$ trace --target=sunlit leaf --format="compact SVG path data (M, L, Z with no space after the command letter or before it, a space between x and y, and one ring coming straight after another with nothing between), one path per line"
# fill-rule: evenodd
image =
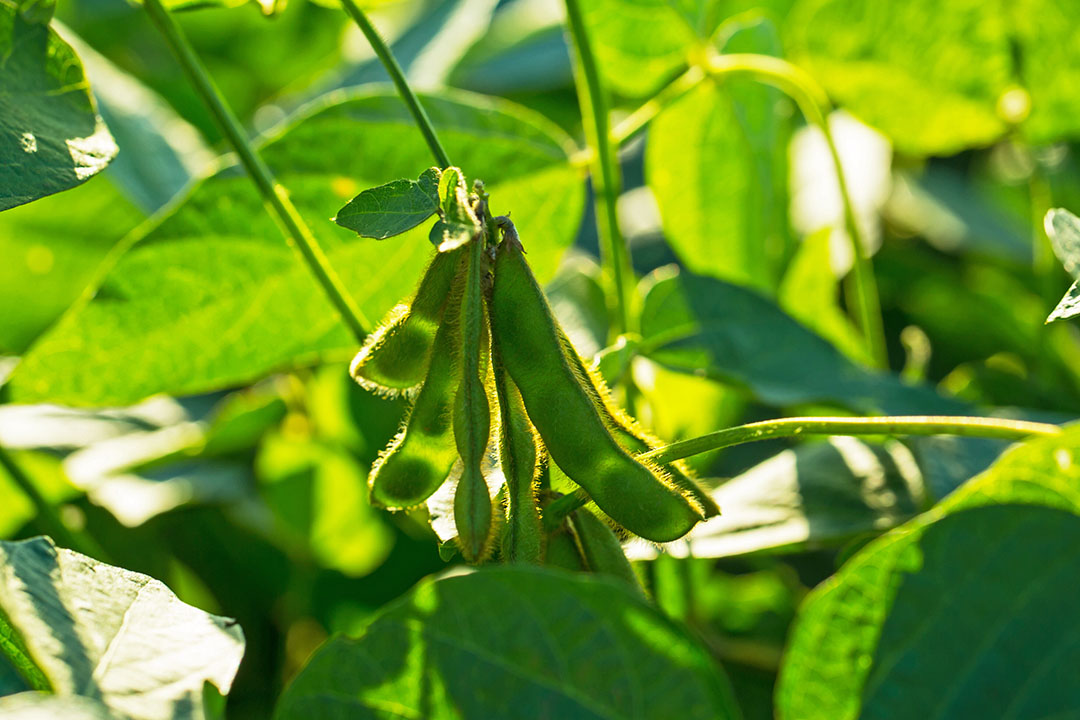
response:
M0 211L79 185L102 170L116 154L118 148L97 112L79 59L71 47L46 25L29 23L11 0L0 0L0 158L4 171L0 178Z
M417 181L409 180L398 180L363 191L343 207L333 219L337 224L355 231L362 237L383 239L400 234L418 225L435 213L439 206L438 188L440 172L437 168L431 168L422 173Z
M283 695L275 715L280 720L315 717L380 715L392 706L395 714L439 719L545 717L666 719L671 717L738 718L724 675L705 651L681 629L621 583L536 568L508 567L426 582L375 619L358 639L335 637L322 647Z

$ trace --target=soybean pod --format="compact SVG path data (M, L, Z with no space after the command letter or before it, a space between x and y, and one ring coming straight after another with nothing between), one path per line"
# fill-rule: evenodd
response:
M578 543L570 528L564 525L551 533L548 537L545 546L544 565L552 567L557 567L578 572L586 571L587 567Z
M490 432L490 409L484 379L486 372L481 369L481 356L487 354L488 334L485 330L486 322L482 288L486 259L484 234L480 233L470 240L460 323L461 331L462 380L455 399L454 434L457 449L462 462L462 473L454 496L454 517L461 553L468 562L478 562L487 552L493 527L492 504L483 470Z
M587 568L592 572L616 577L625 581L639 591L644 593L638 578L624 552L621 543L611 528L585 507L573 512L569 519Z
M662 446L664 443L644 430L636 421L616 405L604 380L598 372L586 365L561 327L557 326L564 354L579 380L601 412L603 419L621 446L634 456ZM671 483L693 499L703 510L706 519L720 514L720 510L710 495L698 485L685 461L678 460L659 466Z
M543 531L538 502L539 471L542 464L542 448L538 443L517 388L503 366L497 344L492 342L492 362L500 416L499 443L500 464L506 480L507 508L507 521L502 540L502 556L507 562L539 563L543 555Z
M375 331L370 334L351 364L350 374L364 389L392 396L412 391L422 382L427 371L434 341L455 274L464 254L463 248L445 253L436 253L426 270L412 299L394 307L383 320Z
M586 490L602 511L631 532L655 542L669 542L685 535L704 516L700 507L669 482L660 469L637 460L616 441L605 422L602 411L578 377L562 348L559 329L547 302L526 263L520 246L509 231L497 251L491 305L491 328L507 370L519 388L526 410L555 463L573 480Z
M421 503L439 488L449 475L459 454L453 431L454 399L462 378L461 332L459 311L464 291L464 268L459 268L458 275L451 287L442 321L433 340L431 358L423 384L409 413L404 428L390 443L373 465L369 479L372 500L375 504L392 509L410 508Z

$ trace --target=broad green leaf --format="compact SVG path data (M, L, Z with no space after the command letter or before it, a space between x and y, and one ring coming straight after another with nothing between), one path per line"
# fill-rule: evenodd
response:
M92 302L66 316L25 355L10 383L11 399L20 402L50 401L78 405L127 405L154 393L190 394L244 383L274 370L327 358L349 359L357 347L311 274L285 240L248 179L231 168L201 183L175 211L150 230L112 268ZM261 150L314 228L333 265L369 320L377 319L412 289L431 251L419 227L395 244L363 240L325 220L360 189L412 174L430 165L429 152L407 111L391 90L381 89L333 96L310 107ZM459 93L424 97L424 104L452 156L485 182L495 215L511 211L541 282L551 276L562 253L573 241L583 209L583 184L580 172L569 164L569 138L541 118L510 103Z
M778 263L785 244L787 123L780 118L780 93L769 87L747 79L730 79L722 83L707 80L663 110L651 124L646 147L646 179L659 205L665 237L684 265L692 271L772 291ZM739 30L724 46L727 51L778 54L780 44L771 25L763 22Z
M625 586L612 581L539 568L503 567L425 582L376 618L359 638L334 637L319 650L284 693L275 714L278 720L319 717L522 718L726 718L739 717L724 676L703 648L682 629Z
M24 692L0 698L0 715L7 720L53 720L60 717L66 720L115 720L115 716L109 713L108 708L100 702L90 698L78 696L63 696L34 692Z
M1055 253L1069 274L1076 280L1058 305L1047 319L1047 323L1060 319L1066 319L1080 314L1080 218L1063 209L1051 209L1045 217L1045 227Z
M0 166L5 167L0 179L0 211L76 186L102 170L116 154L117 147L97 112L79 59L69 45L46 25L30 23L19 14L17 6L10 0L0 0Z
M56 0L19 0L18 5L21 16L29 23L46 24L51 20L55 12Z
M1058 437L1036 439L1012 448L987 470L936 507L868 545L806 599L793 632L777 690L778 718L843 720L858 717L986 717L1041 718L1066 715L1080 704L1076 684L1067 678L1080 660L1080 626L1072 606L1073 589L1080 580L1080 429L1074 426Z
M780 407L797 404L832 403L860 412L895 414L962 414L971 410L966 404L940 396L928 388L904 385L895 375L873 371L854 364L825 340L802 326L766 298L749 289L667 267L657 271L643 280L642 293L645 298L640 323L648 358L668 367L688 373L703 373L712 378L746 387L762 402Z
M0 542L0 607L56 693L63 695L81 695L100 700L113 715L151 720L158 718L202 718L203 683L209 681L224 693L228 692L243 653L244 641L239 627L227 619L209 615L178 600L166 586L147 576L107 565L69 550L58 549L45 537L14 543Z
M883 532L920 512L924 499L923 479L910 452L897 442L877 447L852 438L839 437L786 450L717 487L711 494L724 513L696 526L683 542L672 546L672 552L700 557L727 557L768 550L787 550L835 546L865 532Z
M835 275L830 271L830 228L824 228L803 239L795 255L790 262L779 289L778 302L782 309L794 318L829 341L849 358L863 364L869 364L869 357L861 335L839 305L839 283Z
M362 237L383 239L400 234L418 225L435 213L439 207L438 187L440 172L437 168L430 168L422 173L417 181L407 180L398 180L363 191L343 207L333 219L337 224L355 231Z
M969 147L986 145L1002 137L1011 125L1019 125L1025 137L1035 143L1051 142L1080 132L1080 103L1077 99L1075 76L1080 66L1080 39L1071 4L1052 0L1025 0L1004 4L971 1L940 3L929 0L883 3L872 0L802 0L788 19L789 36L787 45L795 57L848 109L891 137L900 151L912 154L950 154Z

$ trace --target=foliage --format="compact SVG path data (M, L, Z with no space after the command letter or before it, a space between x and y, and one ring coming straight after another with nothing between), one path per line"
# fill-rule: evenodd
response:
M8 718L604 717L609 718L1034 718L1075 716L1080 639L1073 604L1080 539L1080 338L1080 184L1075 141L1080 131L1080 19L1058 0L1005 3L849 0L503 0L137 0L0 0L0 512L0 715Z

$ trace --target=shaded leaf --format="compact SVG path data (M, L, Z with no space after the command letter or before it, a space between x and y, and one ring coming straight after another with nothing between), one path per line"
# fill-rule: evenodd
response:
M760 401L777 406L816 403L831 403L860 412L895 414L963 414L971 410L966 404L942 397L929 388L905 385L893 374L877 372L855 365L833 346L792 319L769 300L751 290L710 278L696 276L671 267L658 270L643 281L644 305L640 323L646 355L664 366L690 373L699 373L748 388Z
M113 267L93 301L63 319L24 357L10 383L11 397L19 402L50 401L81 405L126 405L157 392L188 394L244 383L276 369L326 358L349 359L356 345L310 273L286 242L248 179L227 169L200 185L176 211L147 232ZM540 117L513 104L457 93L424 97L425 106L451 154L486 182L494 214L512 211L537 276L549 278L563 250L573 242L584 202L582 176L569 162L567 136ZM430 164L429 152L406 109L391 90L334 95L310 107L262 149L264 156L307 218L327 218L361 187L408 175ZM324 221L314 226L331 261L367 318L378 318L412 288L430 254L427 244L404 238L399 244L358 241L352 232Z
M440 172L437 168L430 168L422 173L417 181L407 180L398 180L363 191L342 208L334 218L334 222L356 232L363 237L383 239L400 234L418 225L435 213L439 206L438 187Z
M5 167L0 179L0 210L4 210L78 185L104 169L117 152L116 144L98 115L79 59L71 47L46 25L32 24L22 17L12 0L0 0L0 166Z
M318 716L379 716L392 706L394 714L440 718L719 718L739 717L725 679L703 648L624 584L540 568L504 567L426 582L378 616L358 639L335 637L322 647L283 695L275 716L280 720Z
M49 539L37 538L17 543L0 542L0 604L34 660L59 695L83 695L100 700L114 715L151 720L155 718L202 718L203 682L208 681L227 693L243 653L243 638L239 627L224 618L212 616L179 601L163 584L149 577L104 564L69 550L57 549Z
M1080 701L1076 685L1058 672L1070 673L1080 659L1080 626L1072 606L1073 589L1080 580L1080 518L1080 430L1074 426L1061 436L1032 440L1011 449L986 471L931 510L869 544L807 598L792 635L777 691L778 718L843 720L858 717L994 717L1039 718L1072 712Z

